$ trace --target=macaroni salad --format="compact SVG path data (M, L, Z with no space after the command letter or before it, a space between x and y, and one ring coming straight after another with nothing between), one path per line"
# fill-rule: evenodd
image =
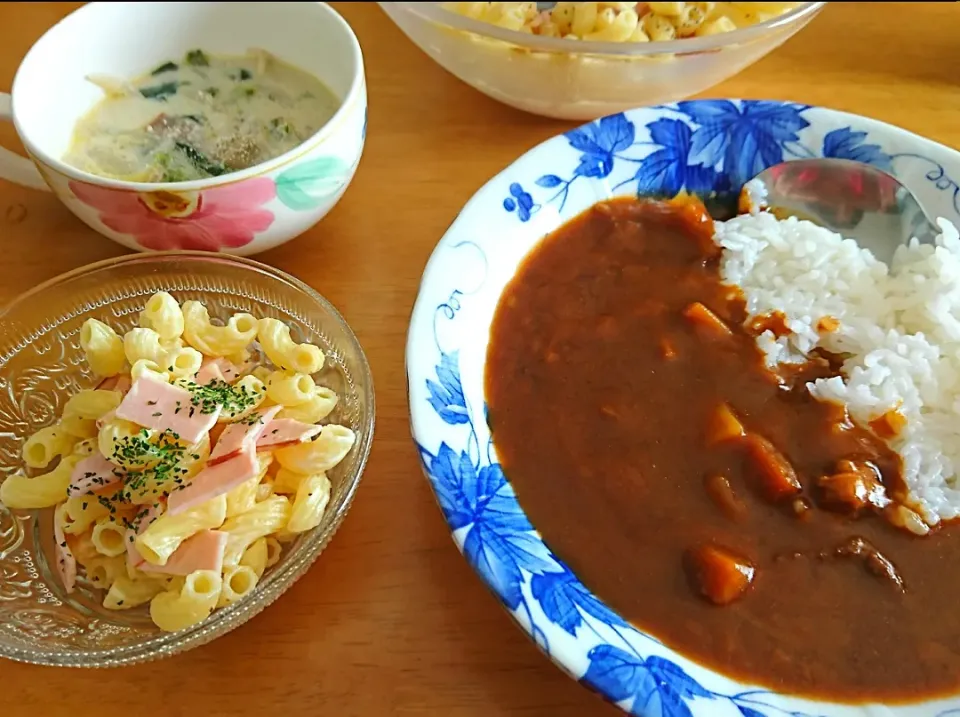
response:
M23 445L23 459L31 474L15 474L0 484L0 501L9 509L53 509L57 568L67 592L74 591L79 574L91 586L104 590L103 607L121 610L148 604L153 622L164 631L178 631L204 620L216 608L234 603L253 591L266 570L279 561L283 544L320 524L332 491L326 472L339 464L355 444L355 432L344 426L322 422L337 405L337 394L313 380L326 358L318 346L293 342L286 323L238 312L222 327L211 322L206 306L196 301L179 302L164 291L150 297L139 317L139 326L120 336L107 324L91 318L83 324L80 340L89 365L103 379L96 389L80 391L68 399L59 422L35 432ZM256 347L266 360L253 362Z
M448 10L507 29L544 36L592 41L625 42L667 41L681 38L706 36L727 32L774 18L799 5L794 2L558 2L550 9L539 11L536 2L450 2L443 5Z

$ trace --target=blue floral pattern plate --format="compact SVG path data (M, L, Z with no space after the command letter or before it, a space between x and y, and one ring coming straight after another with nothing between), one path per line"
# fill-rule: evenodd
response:
M732 201L744 182L768 166L791 158L838 157L873 163L899 176L919 197L930 213L960 223L960 153L895 127L861 117L807 105L777 101L698 100L616 114L550 139L523 156L490 181L470 200L436 248L426 268L410 325L406 355L412 428L423 466L458 548L523 629L565 671L629 713L646 717L809 717L831 715L960 716L960 697L910 706L838 705L790 697L735 681L697 665L616 615L546 546L520 506L500 465L487 427L483 375L489 328L500 294L521 260L543 237L597 201L620 195L673 196L684 190L722 203Z

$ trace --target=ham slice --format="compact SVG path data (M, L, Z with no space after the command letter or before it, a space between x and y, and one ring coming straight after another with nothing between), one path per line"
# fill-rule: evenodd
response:
M177 549L168 559L165 565L161 566L153 565L146 562L138 568L145 573L156 573L185 576L198 570L212 570L219 574L222 570L224 554L229 535L225 532L214 530L203 530L183 541Z
M121 393L125 393L129 390L131 383L129 376L125 374L104 378L96 387L97 390L110 390L117 391Z
M123 482L125 473L120 468L102 456L98 451L94 454L78 462L72 472L67 491L67 496L76 496L90 494Z
M215 425L220 412L219 405L211 413L203 413L191 403L192 394L183 388L143 376L134 383L116 410L116 416L142 426L160 431L170 431L191 444L196 443Z
M253 446L251 445L235 456L215 465L207 465L187 484L171 493L168 498L167 510L170 515L176 515L228 492L238 485L258 475L259 466Z
M201 385L206 385L216 380L232 383L240 377L243 369L238 367L228 360L222 357L212 358L204 361L194 380Z
M222 432L207 462L207 466L212 466L225 461L237 455L248 446L252 449L276 415L281 410L282 406L272 406L252 415L242 422L231 423ZM259 421L255 417L259 415Z
M301 443L309 440L321 432L322 426L313 424L309 424L293 419L278 419L274 418L265 428L262 434L257 441L256 445L258 451L267 450L273 450L280 447Z
M112 390L120 392L122 394L126 394L130 389L132 385L131 379L128 375L124 374L123 375L116 377L116 382Z
M66 593L72 593L75 586L77 574L77 565L76 560L67 542L62 526L62 522L59 515L54 518L55 556L57 570L63 583Z
M139 521L136 530L132 528L128 528L125 535L126 539L126 543L127 565L129 570L141 569L147 564L144 558L140 554L135 545L135 541L136 537L144 532L154 520L160 516L160 510L155 506L150 506L143 515L139 517Z

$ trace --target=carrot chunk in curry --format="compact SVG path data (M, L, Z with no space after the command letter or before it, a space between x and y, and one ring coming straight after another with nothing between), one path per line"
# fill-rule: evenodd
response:
M695 327L702 330L707 334L714 337L723 338L731 335L731 330L715 313L699 302L695 302L684 310L684 316L688 318Z
M543 240L525 259L503 293L493 320L485 370L486 395L497 457L527 516L551 549L595 595L628 620L699 663L747 682L813 697L850 702L896 702L953 693L960 689L960 616L955 609L960 542L949 528L916 538L925 526L915 511L897 501L906 493L900 458L873 429L853 423L839 405L816 401L805 387L809 381L838 374L844 357L821 353L803 364L770 371L756 342L757 328L780 332L787 326L775 313L751 327L740 290L723 283L712 224L700 205L621 199L596 205ZM563 356L563 361L548 361L549 351Z
M906 418L896 408L888 411L870 422L870 427L879 437L888 439L896 437L906 425Z
M729 405L724 403L719 406L712 414L707 431L707 445L714 445L728 441L743 438L746 434L743 426L734 414Z
M738 599L747 589L754 579L756 571L751 562L727 549L713 545L703 545L690 550L686 555L687 567L691 581L703 596L716 605L726 605Z
M748 434L743 441L756 484L763 495L773 502L799 494L803 487L792 465L776 448L770 441L756 434Z

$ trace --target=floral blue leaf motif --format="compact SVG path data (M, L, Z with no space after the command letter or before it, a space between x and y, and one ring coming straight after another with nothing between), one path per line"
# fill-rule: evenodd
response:
M728 100L714 99L706 100L682 101L677 104L678 111L687 116L699 125L728 124L736 120L740 116L740 111L734 103Z
M562 179L556 175L549 174L542 176L534 182L539 186L545 188L553 188L558 186L563 183Z
M798 132L810 124L801 114L808 106L765 101L743 101L739 108L731 101L718 100L702 102L678 102L678 110L692 119L699 125L692 137L687 160L690 165L717 167L722 161L724 173L729 179L730 188L739 190L740 186L760 171L783 160L783 144L798 141Z
M635 126L626 117L624 113L619 113L614 115L606 116L599 121L598 143L612 152L620 152L630 147L635 142Z
M540 604L547 618L570 634L575 636L577 628L583 623L581 611L608 625L627 626L623 620L590 594L568 569L561 572L551 572L535 575L531 582L531 590L534 597Z
M581 153L580 162L574 172L575 176L603 178L609 175L613 169L615 153L625 150L634 143L636 130L634 124L622 113L601 118L602 119L565 133L566 138L572 147Z
M863 144L868 133L860 131L854 131L849 127L835 129L828 133L824 139L822 152L824 157L829 157L853 160L871 164L887 171L891 170L891 157L875 144Z
M673 687L668 684L660 684L656 690L647 696L647 700L642 704L640 698L635 702L631 712L639 717L692 717L692 713L689 707Z
M635 655L608 644L601 644L591 649L588 654L589 666L582 680L611 699L618 702L634 697L636 701L645 703L648 697L656 691L657 687L655 680L647 669L643 660Z
M681 120L671 119L663 119L653 122L649 127L652 139L663 147L641 160L634 178L637 182L637 195L650 195L672 197L676 195L684 185L691 131L688 125Z
M724 182L719 181L717 170L711 167L699 166L687 166L684 171L685 176L684 183L686 190L693 194L701 196L706 196L712 193L726 191L728 188Z
M468 533L464 545L464 553L468 560L500 599L511 609L516 609L523 599L520 587L522 578L519 566L513 558L509 547L495 528L486 525L481 522L474 525Z
M508 197L503 200L503 205L504 209L508 212L513 212L516 208L516 203L514 199Z
M509 531L521 532L534 530L532 526L520 507L510 485L507 482L500 465L495 463L480 468L477 479L473 485L467 487L469 498L476 514L482 515L483 520L489 524L494 524Z
M707 100L695 102L678 102L678 110L689 117L700 126L693 134L687 160L690 165L699 165L709 167L715 167L722 161L727 142L727 129L740 118L739 109L729 100Z
M798 141L798 132L810 124L800 114L807 107L762 101L743 101L742 106L742 116L728 132L729 141L724 158L724 169L734 187L738 188L762 170L783 161L783 147L785 143Z
M533 596L539 603L545 615L550 621L559 626L571 635L576 635L576 629L582 624L583 619L578 609L573 595L567 589L568 582L567 578L568 572L560 573L546 573L533 576L531 583L531 591Z
M470 460L465 462L445 443L441 443L438 453L434 456L421 447L421 455L427 473L430 477L442 511L451 528L455 530L471 524L476 518L474 507L470 500L465 488L476 483L476 473Z
M742 705L737 705L740 712L743 717L765 717L762 713L749 707Z
M672 662L663 658L652 656L647 659L646 663L650 671L661 685L667 684L683 698L700 697L712 697L712 693L705 689L679 666Z
M464 424L470 422L461 381L458 364L458 352L453 352L449 354L441 354L441 362L436 367L436 373L439 383L427 378L426 384L430 395L429 402L442 420L450 425Z

